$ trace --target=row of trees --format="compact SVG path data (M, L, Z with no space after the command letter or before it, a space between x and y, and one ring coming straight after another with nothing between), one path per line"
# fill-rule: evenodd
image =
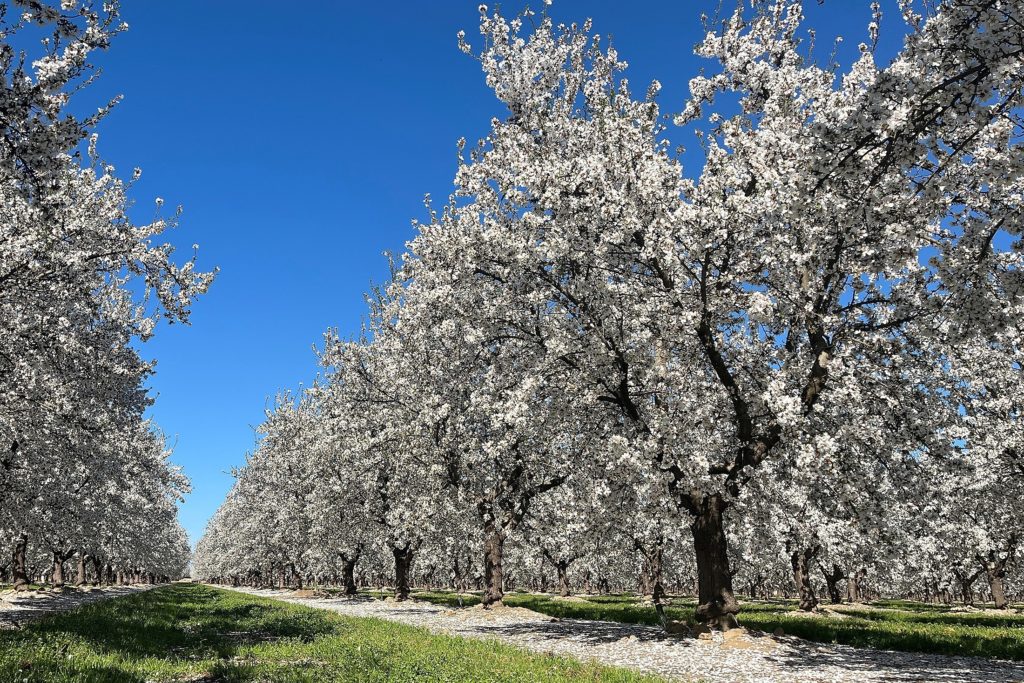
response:
M928 10L901 1L905 43L888 67L876 66L873 49L882 16L873 2L869 39L847 71L811 59L799 1L754 2L710 29L696 52L718 64L689 82L691 98L674 123L694 131L705 153L700 173L689 177L670 148L654 82L643 99L632 96L619 55L585 25L562 26L528 12L512 20L481 6L482 50L475 54L508 116L461 158L454 195L419 228L388 284L371 295L369 322L356 342L329 334L320 354L324 379L298 396L283 395L261 429L261 439L196 550L200 576L232 581L340 580L351 589L357 561L367 582L393 575L399 598L407 596L412 571L428 585L478 583L487 606L499 602L509 584L539 587L583 581L595 588L639 587L660 603L665 583L697 593L697 618L728 629L736 623L735 585L753 594L791 590L812 610L824 588L834 600L886 594L973 599L980 588L1002 608L1019 583L1024 454L1022 371L1024 139L1024 7L999 0L947 0Z
M0 4L0 210L0 554L0 580L24 589L31 579L63 585L69 561L77 564L77 581L118 581L178 577L187 571L190 547L177 519L177 504L190 487L184 475L168 461L169 451L160 432L143 414L151 402L144 385L153 369L132 344L149 338L160 320L186 323L192 300L208 288L213 275L194 271L195 257L178 266L173 260L173 248L158 239L175 221L159 216L145 225L129 219L129 191L139 171L127 182L99 157L94 127L110 107L84 118L75 115L72 95L91 83L97 74L88 60L123 29L116 2L99 4L66 0L55 6L36 0Z

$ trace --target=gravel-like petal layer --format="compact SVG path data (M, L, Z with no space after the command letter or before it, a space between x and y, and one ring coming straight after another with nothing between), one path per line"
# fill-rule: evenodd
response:
M111 586L78 588L61 592L45 591L37 591L15 592L11 590L0 592L0 629L9 629L18 628L26 622L49 613L63 611L94 602L149 590L157 586L151 585L133 585L131 586Z
M633 669L685 681L704 679L748 683L804 681L818 683L908 682L912 681L998 683L1024 680L1024 664L1002 660L887 651L813 642L794 637L748 634L727 638L715 633L713 641L667 636L659 628L602 621L556 619L525 609L483 610L479 608L452 609L420 601L398 603L362 597L329 599L292 597L291 591L238 589L248 593L334 611L349 616L379 618L427 628L436 633L475 638L494 638L532 651L565 655Z

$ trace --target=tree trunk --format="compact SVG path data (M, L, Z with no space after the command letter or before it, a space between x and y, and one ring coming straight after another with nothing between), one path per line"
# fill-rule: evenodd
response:
M659 537L653 541L649 547L644 545L639 539L634 539L634 549L640 553L642 557L641 591L645 596L651 594L653 601L656 605L661 603L665 595L662 579L663 571L663 539Z
M357 587L354 578L354 569L358 560L358 555L351 557L343 554L343 571L344 593L347 595L355 595L357 592Z
M54 588L63 588L65 584L64 575L64 557L62 553L55 551L52 554L53 565L51 582Z
M80 587L86 583L86 561L87 557L84 553L80 552L78 553L77 572L75 586Z
M840 589L840 582L845 576L838 564L833 563L831 572L827 572L824 567L819 565L822 573L825 579L830 601L833 605L842 603L842 593Z
M974 604L974 593L973 586L975 582L984 570L980 569L971 575L966 572L955 568L953 572L956 577L960 586L961 598L965 606L970 606Z
M408 601L410 592L409 577L414 551L411 543L407 542L403 547L392 547L394 557L396 578L395 587L395 601Z
M27 536L22 534L16 542L13 554L12 570L13 586L15 591L24 591L28 590L28 580L26 566Z
M810 570L810 564L817 552L817 548L809 548L792 552L790 557L794 580L799 594L799 608L803 611L812 611L817 607L818 601L815 595L811 581Z
M457 552L453 559L453 563L452 570L450 574L450 589L455 590L460 586L462 575Z
M703 496L698 514L690 526L693 536L698 578L698 605L696 609L696 620L728 630L738 625L736 618L739 608L732 586L732 577L729 566L727 541L725 533L723 515L726 505L720 494Z
M567 597L571 595L571 588L567 573L569 563L564 560L560 560L556 563L557 575L558 573L559 593L561 597Z
M481 603L486 607L502 604L504 592L503 552L506 535L492 520L488 520L485 525L484 574L485 585Z
M663 561L664 539L659 535L649 546L645 546L640 539L634 538L634 549L640 553L642 557L641 593L645 596L649 594L663 627L668 623L664 611L665 593L662 580L663 574Z
M94 554L91 558L93 569L93 576L91 585L95 586L102 582L102 561L100 557Z
M434 589L433 578L437 568L435 564L432 563L428 565L427 570L423 572L422 577L423 581L422 582L423 587L430 589Z
M1004 582L1005 572L1005 560L997 560L986 564L985 569L986 576L988 580L991 594L995 609L1006 609L1008 604L1005 592Z
M862 602L863 598L861 587L861 581L864 575L864 570L863 569L850 574L847 579L847 601L851 603L858 603Z

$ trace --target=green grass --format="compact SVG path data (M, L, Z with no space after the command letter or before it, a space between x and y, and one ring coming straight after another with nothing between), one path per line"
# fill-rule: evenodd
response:
M590 602L601 604L632 604L640 602L638 596L631 594L606 594L602 595L588 596L586 599Z
M881 599L871 603L873 606L907 611L922 612L949 612L952 606L941 603L926 603L909 600L891 599Z
M565 600L550 595L521 593L506 593L503 601L506 606L525 608L557 618L583 619L647 625L656 625L660 623L655 610L649 605L642 604L636 596L589 596L585 601ZM436 604L454 607L463 606L468 607L480 604L480 596L472 593L457 593L441 591L414 591L412 597ZM669 608L670 616L682 620L692 615L691 607L687 609Z
M426 630L374 619L356 619L324 611L195 584L178 584L127 597L110 600L39 620L18 631L0 631L0 681L16 681L141 683L145 681L527 681L609 681L627 683L659 680L624 670L552 656L536 655L500 643L432 635Z
M837 606L847 619L798 612L795 600L744 601L739 618L742 626L768 632L781 627L786 634L820 642L829 642L891 650L1024 660L1024 613L995 614L988 612L950 612L948 607L907 601L881 601L872 609ZM585 597L583 601L563 601L546 594L506 594L506 605L528 608L554 617L600 620L651 625L659 624L655 608L627 595ZM460 597L465 606L478 604L478 595L431 591L416 591L413 597L438 604L456 606ZM669 618L692 623L695 600L675 598L665 610Z
M26 590L30 590L37 591L48 587L40 584L28 583ZM13 584L6 584L0 583L0 591L13 590L14 587ZM64 587L67 588L75 588L69 584Z
M988 626L1000 628L1024 628L1024 614L1016 612L997 613L993 612L942 612L910 611L903 609L865 609L837 606L837 610L844 614L874 621L887 621L909 623L969 626Z
M892 650L1024 660L1024 630L1017 627L998 627L949 623L918 622L902 619L899 615L868 618L854 617L843 619L804 615L791 612L779 613L764 612L739 615L742 625L768 631L781 627L788 634L816 641L841 643L861 647L869 647Z

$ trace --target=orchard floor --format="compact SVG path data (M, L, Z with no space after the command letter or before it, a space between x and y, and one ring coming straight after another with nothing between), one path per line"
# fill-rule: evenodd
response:
M389 683L437 682L458 683L537 681L547 683L658 683L664 679L567 657L538 654L498 643L433 634L429 630L376 619L355 618L328 611L192 583L178 583L25 621L19 628L0 630L0 682L39 683L287 683L334 683L338 682Z
M45 590L35 590L16 592L12 589L0 590L0 629L10 629L17 628L29 621L51 613L64 611L99 601L133 594L156 587L151 585L123 586L83 587L79 588L69 587L61 591Z
M372 617L426 628L435 633L478 639L493 639L534 652L558 654L657 675L670 679L690 681L706 680L748 682L841 682L884 681L888 683L918 681L955 682L968 681L987 683L1024 680L1024 663L983 658L889 651L812 642L790 636L777 637L752 633L726 638L716 633L713 640L666 636L659 628L643 625L576 619L558 619L518 607L486 611L476 607L455 608L416 600L399 604L362 595L354 598L296 597L293 591L246 589L234 590L327 610L354 617Z

